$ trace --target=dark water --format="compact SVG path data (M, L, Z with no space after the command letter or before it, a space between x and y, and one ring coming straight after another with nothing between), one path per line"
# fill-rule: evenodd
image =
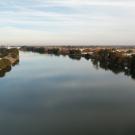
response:
M131 77L126 76L122 73L116 75L110 71L106 71L103 69L96 69L89 59L89 61L82 58L81 60L73 60L68 57L59 56L53 56L41 54L31 53L29 52L25 53L21 52L21 56L19 65L15 66L11 71L7 73L5 77L0 78L0 135L135 135L135 80L131 79Z

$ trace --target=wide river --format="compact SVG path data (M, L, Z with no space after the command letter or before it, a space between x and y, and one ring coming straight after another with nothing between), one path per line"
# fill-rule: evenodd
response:
M80 60L74 60L66 56L56 56L52 55L42 54L27 52L20 52L20 60L19 64L12 68L13 69L4 76L0 78L0 135L135 135L135 81L129 76L124 75L124 73L115 74L109 70L105 70L102 68L97 68L92 64L91 60L87 60L83 58Z

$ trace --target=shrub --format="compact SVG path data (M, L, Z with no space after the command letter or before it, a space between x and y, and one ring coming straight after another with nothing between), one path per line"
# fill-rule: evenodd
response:
M5 69L9 67L11 67L11 62L7 59L4 58L0 60L0 69Z

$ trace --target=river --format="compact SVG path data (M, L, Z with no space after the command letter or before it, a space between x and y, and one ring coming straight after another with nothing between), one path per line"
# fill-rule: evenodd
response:
M19 64L12 68L11 72L7 72L5 76L0 78L0 135L135 135L135 80L128 76L121 73L116 74L110 70L106 70L102 68L94 66L90 59L89 61L83 58L79 60L72 59L67 56L58 56L28 52L20 52L20 60Z

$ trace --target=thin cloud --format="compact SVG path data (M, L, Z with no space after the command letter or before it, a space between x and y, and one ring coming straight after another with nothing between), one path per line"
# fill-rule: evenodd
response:
M81 43L88 44L129 44L134 44L135 40L134 38L135 32L135 2L132 0L127 1L125 0L65 0L22 0L24 1L12 0L13 1L8 0L2 1L0 0L0 7L1 5L0 12L0 41L8 43L27 43L31 44L35 43L56 44L83 44Z

